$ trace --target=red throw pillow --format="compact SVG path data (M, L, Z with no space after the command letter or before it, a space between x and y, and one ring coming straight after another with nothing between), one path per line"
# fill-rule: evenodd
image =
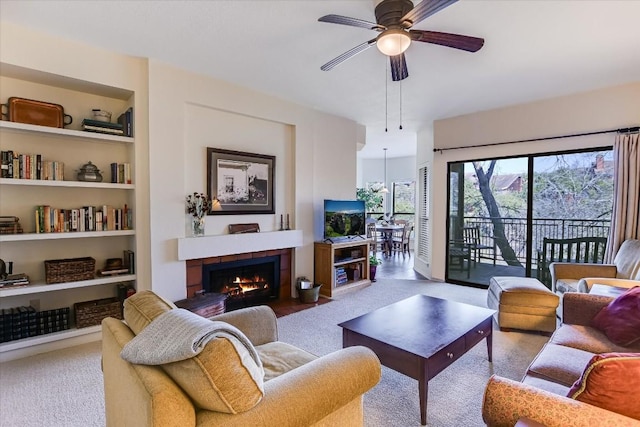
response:
M638 402L638 390L640 390L640 353L604 353L593 356L579 379L574 383L567 396L573 399L640 420L640 406Z
M613 342L622 346L630 346L640 339L640 285L630 289L618 297L601 310L592 320L591 325L600 330Z

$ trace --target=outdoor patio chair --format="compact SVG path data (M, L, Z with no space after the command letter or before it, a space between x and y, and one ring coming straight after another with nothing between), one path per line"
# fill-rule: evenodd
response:
M480 258L487 259L492 259L494 267L496 264L496 244L495 239L492 238L492 245L486 245L482 244L480 236L480 229L476 226L471 227L463 227L463 236L464 242L468 244L470 249L472 252L472 260L474 263L480 262ZM491 251L490 256L485 256L482 251Z
M591 236L592 237L585 237L562 239L557 239L543 238L542 250L538 250L537 267L538 279L550 289L556 293L557 289L552 289L552 279L549 267L551 263L556 262L581 263L587 263L602 264L608 238Z

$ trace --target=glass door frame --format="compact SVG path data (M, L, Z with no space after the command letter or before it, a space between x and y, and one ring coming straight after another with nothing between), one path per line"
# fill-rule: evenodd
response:
M450 214L451 200L451 173L457 173L463 178L458 180L458 201L457 205L458 212L463 212L458 221L464 224L464 166L457 171L453 170L458 164L462 165L476 161L483 161L517 159L527 159L527 194L526 198L527 202L526 211L526 243L525 252L526 256L525 267L525 277L532 277L533 253L533 216L534 180L532 179L534 172L534 163L536 158L540 157L590 153L590 152L609 151L613 149L613 145L606 145L602 146L560 151L545 152L467 160L460 160L447 162L447 187L446 218L445 263L445 282L486 289L488 285L457 279L453 279L449 277L450 264L450 258L449 254L452 222Z

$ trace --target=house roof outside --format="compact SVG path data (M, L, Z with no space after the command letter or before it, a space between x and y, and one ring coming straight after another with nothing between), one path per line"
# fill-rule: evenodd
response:
M358 155L363 158L381 158L384 146L390 159L415 152L417 131L429 128L434 120L633 82L640 80L640 56L632 53L640 51L639 1L612 0L570 1L561 0L479 1L461 0L415 25L417 29L463 34L485 38L485 45L478 53L471 53L435 45L413 42L406 53L409 77L400 83L389 81L388 60L375 47L359 54L328 72L319 70L322 64L357 45L376 36L376 31L318 22L319 17L331 13L372 21L376 1L370 0L289 1L115 1L97 0L86 2L47 0L20 1L2 0L0 4L0 24L12 23L119 53L150 58L266 93L326 112L351 119L366 127L366 146Z

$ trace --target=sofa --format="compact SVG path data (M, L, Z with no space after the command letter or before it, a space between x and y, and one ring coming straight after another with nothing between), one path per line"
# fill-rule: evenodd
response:
M640 240L628 239L620 247L612 264L573 263L555 262L550 265L550 269L552 281L552 290L560 295L566 292L583 292L588 293L592 285L596 283L628 288L640 285Z
M244 426L363 426L363 394L379 382L381 371L380 362L372 351L363 347L351 347L320 357L278 340L277 323L273 310L266 306L251 307L214 316L209 320L197 317L205 322L237 329L244 340L222 335L207 342L202 351L195 357L158 366L131 363L123 359L127 349L150 329L153 321L159 322L167 316L183 310L150 291L142 291L124 301L124 320L105 318L102 323L102 362L107 426ZM258 362L239 352L237 342L250 341L251 354L258 354Z
M592 326L592 321L601 310L609 305L613 298L582 293L564 293L563 298L563 323L554 333L529 366L521 382L515 381L495 375L490 378L485 391L482 409L482 417L488 427L512 427L521 419L525 418L548 427L611 426L640 426L640 421L600 407L567 397L572 387L576 381L583 378L587 366L595 355L605 353L640 353L640 340L627 347L615 344L604 333ZM635 376L639 377L640 369L634 368ZM629 396L638 395L629 392Z

